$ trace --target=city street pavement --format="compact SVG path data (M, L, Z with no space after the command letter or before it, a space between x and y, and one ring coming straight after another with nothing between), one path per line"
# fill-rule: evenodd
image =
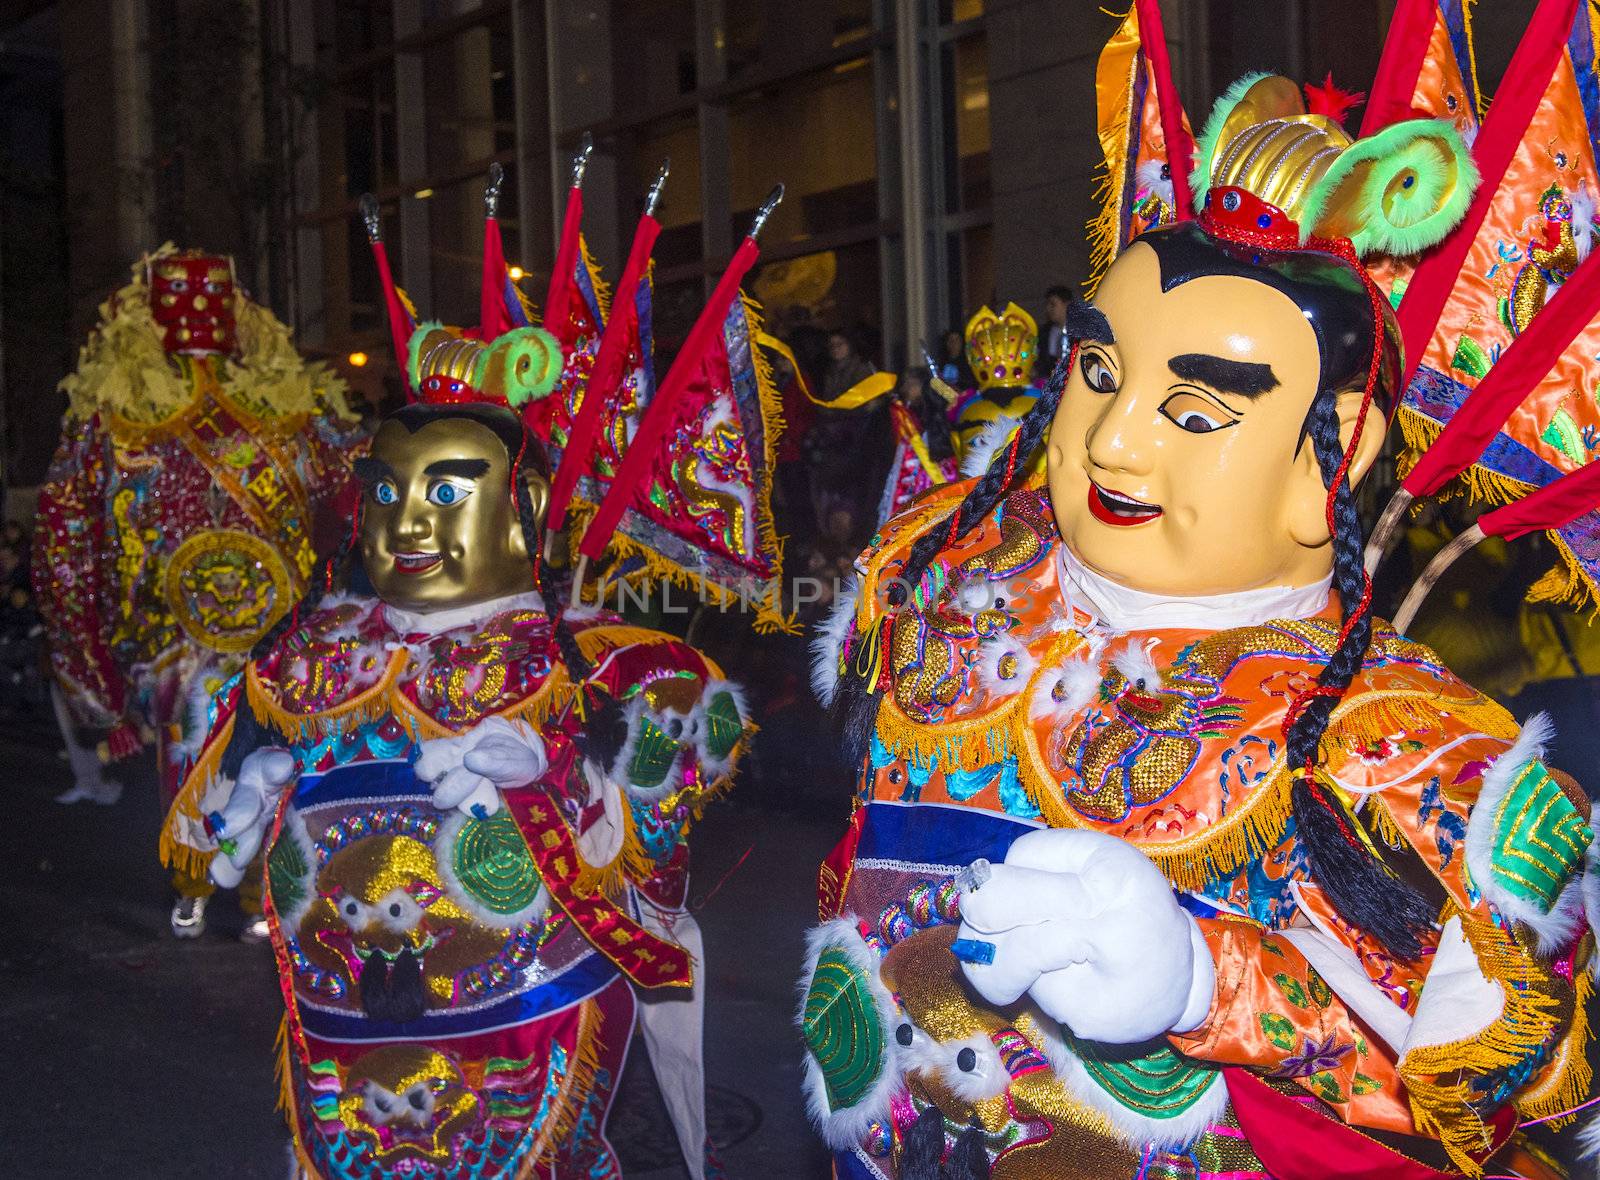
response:
M5 767L7 822L0 829L0 1008L0 1045L16 1072L18 1091L0 1112L8 1178L186 1177L279 1178L286 1174L286 1132L274 1106L273 1048L282 1010L269 947L238 942L239 914L229 898L213 904L210 930L197 942L178 942L167 932L168 893L155 853L159 816L150 756L120 769L128 788L114 807L52 802L71 783L47 722L4 723L0 765ZM730 1177L827 1177L827 1157L806 1125L800 1097L798 1040L792 1021L803 930L815 920L815 867L842 830L844 783L805 815L762 806L770 796L742 782L728 799L711 807L693 839L694 886L708 957L707 1063L709 1127ZM672 1180L685 1175L638 1041L610 1125L629 1180Z

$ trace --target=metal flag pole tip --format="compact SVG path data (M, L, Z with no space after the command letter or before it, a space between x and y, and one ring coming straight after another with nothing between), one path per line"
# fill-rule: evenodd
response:
M656 178L647 193L644 210L644 216L654 217L659 207L670 171L670 156L663 163Z
M361 218L364 224L369 244L378 242L381 238L380 207L377 198L371 193L363 193L359 199L358 206Z
M497 161L490 164L488 172L488 181L484 193L485 217L493 220L497 215L497 209L505 178L505 171L502 165Z
M766 199L757 210L747 236L753 238L758 236L765 224L784 197L785 189L781 182L774 186Z
M578 148L573 158L571 187L576 188L581 187L589 160L594 148L594 142L592 133L585 131L580 139Z

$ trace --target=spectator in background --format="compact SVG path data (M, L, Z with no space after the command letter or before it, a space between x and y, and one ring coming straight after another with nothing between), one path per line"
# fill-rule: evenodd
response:
M959 329L951 328L944 333L941 344L941 352L938 362L940 378L959 393L974 387L974 378L966 357L964 335Z
M828 338L829 361L824 374L821 397L824 402L833 401L856 384L874 375L875 370L871 364L861 357L849 335L842 330L831 332Z
M1067 311L1072 297L1069 289L1062 285L1054 285L1047 290L1045 298L1045 322L1040 332L1035 355L1035 377L1041 381L1047 378L1060 360L1066 347L1065 328Z
M802 443L811 425L815 409L803 386L804 379L784 356L773 356L773 380L781 396L785 427L780 439L776 456L777 470L775 507L779 518L779 532L791 538L808 537L816 532L816 522L813 517L807 469Z
M819 395L822 402L803 442L811 494L814 522L825 533L840 520L841 511L858 534L852 542L858 548L866 543L865 530L873 523L872 510L882 483L892 445L886 420L887 410L882 398L866 407L853 410L830 409L827 404L875 373L874 367L859 354L849 334L837 330L828 337L829 358Z

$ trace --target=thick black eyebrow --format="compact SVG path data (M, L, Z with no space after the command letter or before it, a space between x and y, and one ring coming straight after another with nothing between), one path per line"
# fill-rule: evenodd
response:
M480 458L466 458L464 459L442 459L429 464L424 470L423 474L429 476L449 476L472 479L478 479L485 475L490 468L490 462Z
M1169 359L1169 369L1180 379L1199 383L1219 392L1254 398L1275 389L1280 382L1269 364L1241 362L1206 354L1182 354Z
M395 472L386 462L367 456L355 458L352 468L354 475L364 486L371 487L382 481L395 479Z
M1064 331L1068 340L1076 342L1092 342L1110 345L1115 343L1115 336L1104 313L1089 303L1076 299L1068 306Z

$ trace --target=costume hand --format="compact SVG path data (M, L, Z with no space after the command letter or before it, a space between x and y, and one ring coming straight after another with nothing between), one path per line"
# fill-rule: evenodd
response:
M527 723L490 716L459 737L423 741L415 769L419 778L433 785L433 805L441 810L457 809L481 819L496 813L500 805L498 789L526 786L541 778L548 766L543 740Z
M586 759L582 764L581 770L587 793L580 817L580 830L576 837L579 854L587 866L606 867L614 862L621 850L625 834L625 821L622 813L623 799L621 788L609 779L599 767Z
M218 840L219 850L210 865L209 874L213 882L223 888L236 888L256 854L277 811L277 804L283 793L299 776L294 756L283 748L269 747L253 751L243 759L238 775L222 807L208 818L212 835Z
M1195 921L1176 901L1169 883L1151 861L1132 844L1098 832L1054 829L1027 833L1010 846L1004 865L979 862L969 869L960 902L962 920L957 947L967 979L987 1001L998 1006L1010 1005L1026 992L1044 1012L1085 1039L1125 1045L1196 1027L1208 1012L1214 988L1214 965Z

